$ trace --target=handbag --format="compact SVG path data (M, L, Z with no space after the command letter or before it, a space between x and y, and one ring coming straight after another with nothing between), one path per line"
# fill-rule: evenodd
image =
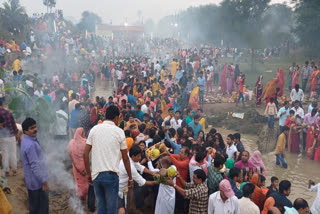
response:
M95 212L95 194L93 185L91 185L89 184L88 192L88 196L87 200L88 210L91 212Z

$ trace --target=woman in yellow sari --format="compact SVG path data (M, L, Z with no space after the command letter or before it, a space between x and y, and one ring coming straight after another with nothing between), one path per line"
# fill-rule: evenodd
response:
M265 101L266 99L266 105L268 104L271 97L275 97L277 90L276 91L278 80L279 79L275 78L274 79L267 83L267 84L264 91L263 92L262 96Z

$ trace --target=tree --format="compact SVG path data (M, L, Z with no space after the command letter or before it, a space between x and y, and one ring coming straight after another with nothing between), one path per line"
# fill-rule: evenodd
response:
M54 6L55 8L56 2L56 0L43 0L43 4L47 7L47 13L49 8L51 13L51 11Z
M26 13L25 8L20 5L20 1L18 0L7 0L9 1L3 3L3 9L1 10L0 17L1 22L2 26L3 27L15 35L19 34L22 30L23 31L28 23L28 17Z
M84 32L87 30L89 32L95 32L95 28L97 24L101 24L102 21L100 17L96 14L92 12L87 11L83 11L81 19L77 26L79 30L79 31Z
M320 5L318 0L294 0L291 2L295 3L295 14L297 19L297 23L295 28L293 32L298 36L300 44L305 47L309 48L310 52L310 56L315 55L320 47L320 41L318 37L320 33L320 17L319 15Z

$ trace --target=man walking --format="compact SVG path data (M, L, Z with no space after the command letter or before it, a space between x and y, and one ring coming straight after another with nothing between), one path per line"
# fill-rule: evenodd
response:
M37 139L37 130L36 121L31 118L26 118L22 124L22 128L24 133L24 137L21 142L21 156L22 164L24 171L24 175L26 186L28 191L29 203L29 214L45 214L49 213L49 205L48 190L49 192L48 183L48 171L47 167L45 163L43 152Z
M91 130L86 143L84 155L85 166L90 185L93 183L95 194L97 201L97 214L113 214L117 212L119 185L119 167L121 156L128 176L128 188L133 188L133 182L130 165L130 161L127 155L127 148L125 135L123 130L118 127L117 126L119 120L120 110L115 106L111 106L107 108L105 116L106 120L101 124L94 126ZM92 149L92 161L91 165L92 173L90 169L89 154Z

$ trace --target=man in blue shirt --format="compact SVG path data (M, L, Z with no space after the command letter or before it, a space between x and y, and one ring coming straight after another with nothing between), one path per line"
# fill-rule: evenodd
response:
M141 105L136 105L135 111L134 109L133 112L135 112L136 116L136 118L138 118L142 123L144 121L143 118L144 113L141 111Z
M280 134L283 132L283 128L285 125L285 123L289 114L290 109L289 108L289 102L287 101L285 101L283 107L279 109L277 116L279 118L279 122Z
M200 119L200 116L199 115L195 115L194 117L194 121L190 122L188 125L193 129L194 135L194 140L198 140L197 139L199 132L203 130L203 128L201 124L199 123Z
M203 72L200 72L199 76L197 80L197 82L199 89L199 103L203 104L204 98L205 83L206 81L204 75L203 77Z
M71 140L74 136L76 130L79 126L79 119L80 105L81 107L80 103L76 103L78 104L75 104L75 109L72 110L70 114L69 127L69 137Z
M290 195L291 189L291 183L287 180L282 180L279 185L279 192L274 192L269 196L271 197L275 198L274 199L279 205L284 206L291 208L293 207L292 204L292 202L286 197Z
M243 197L243 193L237 188L236 182L239 182L239 178L241 177L241 170L238 168L234 167L230 169L229 174L229 178L230 176L229 180L231 187L234 192L236 197L239 199Z
M26 186L28 191L29 205L29 213L38 213L45 214L49 213L49 204L48 193L49 189L48 184L48 170L44 159L44 155L36 136L37 136L37 130L36 121L31 118L26 118L22 124L22 128L24 133L24 137L21 142L21 156L22 164L24 171L24 175Z

